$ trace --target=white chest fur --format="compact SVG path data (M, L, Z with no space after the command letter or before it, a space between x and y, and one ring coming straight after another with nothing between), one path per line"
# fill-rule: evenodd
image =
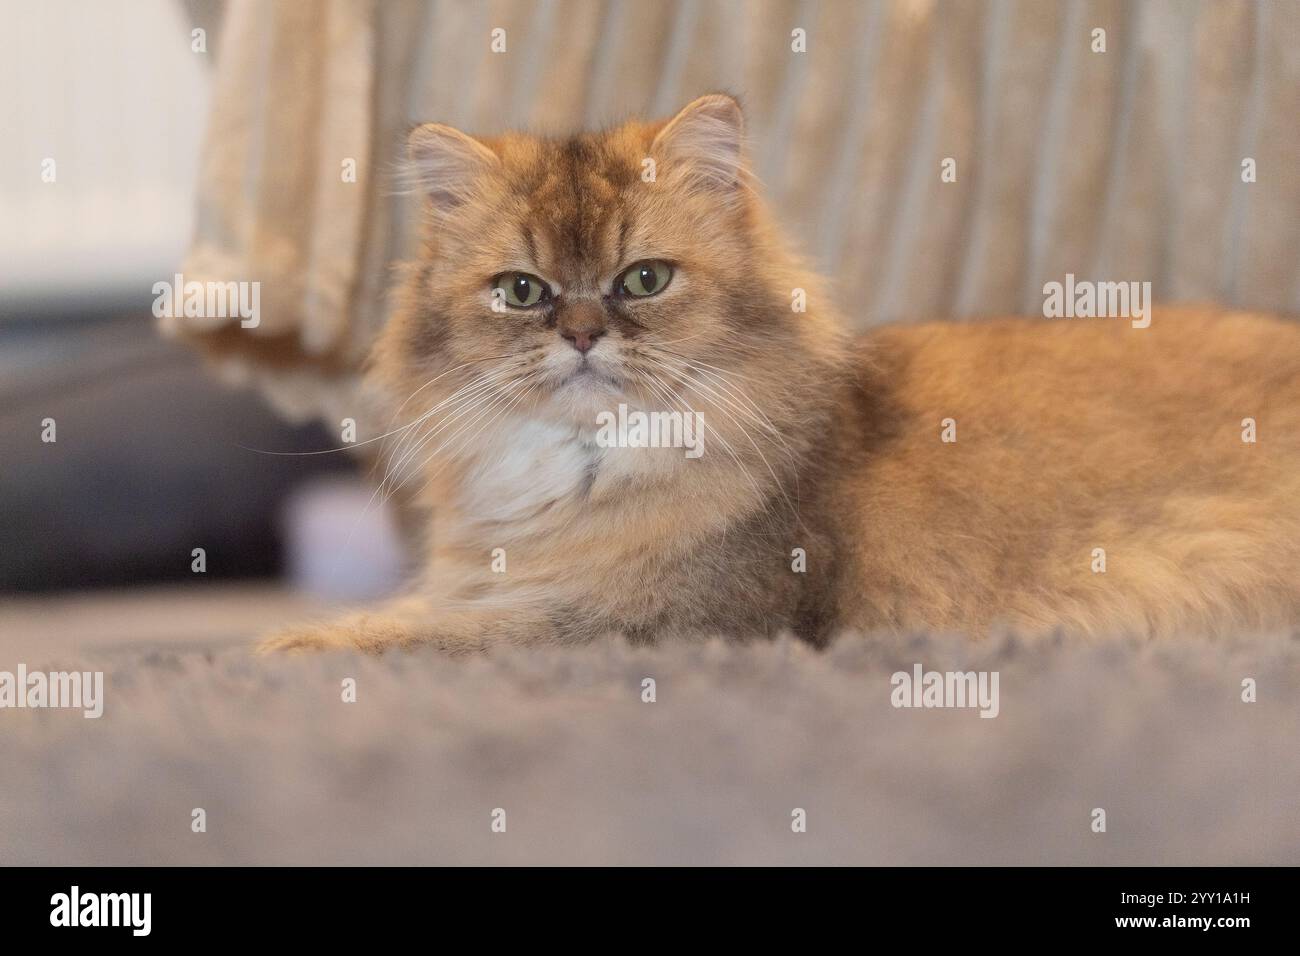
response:
M590 440L583 441L576 429L536 420L519 420L494 431L489 444L483 447L465 478L462 496L464 515L471 520L498 523L524 520L559 502L580 497L588 491L606 451Z

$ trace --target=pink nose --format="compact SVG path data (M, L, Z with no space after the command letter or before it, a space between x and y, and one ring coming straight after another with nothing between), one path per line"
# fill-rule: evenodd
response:
M575 349L584 354L592 348L596 340L606 332L606 320L601 304L593 302L579 301L565 305L559 310L557 325L558 334L570 343Z
M567 331L562 329L560 333L575 349L584 354L592 348L597 338L604 334L602 330L587 330Z

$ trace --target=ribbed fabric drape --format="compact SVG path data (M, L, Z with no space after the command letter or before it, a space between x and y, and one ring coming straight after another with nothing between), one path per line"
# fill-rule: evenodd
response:
M262 281L262 324L255 330L189 328L227 359L256 374L286 411L303 414L348 406L356 368L384 317L389 265L410 248L412 199L394 193L391 172L411 124L436 119L485 135L515 126L558 133L637 114L666 115L702 92L725 88L746 103L755 169L784 224L837 288L846 315L859 327L888 320L1040 310L1042 283L1064 277L1151 281L1156 299L1217 301L1280 311L1300 310L1300 5L1280 0L684 0L649 3L642 0L231 0L220 34L215 102L203 158L199 222L185 278ZM495 28L505 29L506 53L489 49ZM956 182L941 181L943 159L956 160ZM1255 160L1257 182L1241 181L1245 158ZM343 182L342 163L356 161L357 183ZM806 53L791 49L795 29L806 31ZM1105 52L1094 52L1097 29L1105 30Z

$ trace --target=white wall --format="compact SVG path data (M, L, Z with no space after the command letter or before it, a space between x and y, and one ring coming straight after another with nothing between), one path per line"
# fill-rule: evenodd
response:
M174 271L190 238L195 177L209 98L212 44L206 54L192 53L189 15L175 0L0 0L0 317L20 317L48 309L66 309L81 301L148 301L150 284ZM42 182L42 162L54 158L56 182Z

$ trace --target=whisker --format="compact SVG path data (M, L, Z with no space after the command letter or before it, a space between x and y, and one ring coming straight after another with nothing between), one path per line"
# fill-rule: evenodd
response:
M389 492L389 497L406 480L400 476L404 469L426 445L442 431L494 402L516 380L512 378L499 378L479 385L473 394L465 397L454 408L444 415L432 426L426 429L422 437L393 463L385 477L385 484L392 478L395 482Z
M757 498L761 500L763 496L762 490L733 447L717 429L711 429L712 436L720 442L749 482L754 491ZM696 414L695 409L673 388L648 369L645 373L649 380L658 384L659 388L667 391L668 395L667 403L670 408L678 404L683 405L692 415ZM707 431L709 427L706 419L701 416ZM665 391L660 391L661 398Z
M413 428L424 423L445 407L462 407L507 379L512 371L521 366L518 364L510 368L495 368L477 377L425 412L407 427ZM402 452L414 439L415 431L410 431L390 454L390 458L397 458L396 467L400 467L407 459L412 452Z
M790 498L775 470L757 442L747 428L722 404L716 400L711 402L730 422L738 428L743 436L749 441L769 472L779 493L794 514L798 515L798 509ZM688 387L694 388L698 391L702 383L697 380L692 380L678 370L672 368L665 363L661 363L660 367L666 372L679 380ZM721 397L710 389L715 398Z
M471 444L488 428L521 402L538 387L538 379L530 381L526 378L520 380L515 384L527 386L521 389L515 388L513 396L501 406L497 413L463 441L457 452L462 450ZM455 455L449 455L446 461L426 479L424 485L417 491L417 495L422 494L429 484L440 475L446 466L446 462L452 459ZM436 450L425 462L431 461L436 455Z
M259 449L237 443L235 446L243 450L270 456L295 457L303 457L337 453L347 451L388 438L410 428L412 423L387 431L383 434L357 442L353 442L333 448L301 452L279 451ZM445 371L422 385L398 406L397 410L389 417L389 426L405 405L421 391L447 375L465 367L504 356L496 356L466 362Z

